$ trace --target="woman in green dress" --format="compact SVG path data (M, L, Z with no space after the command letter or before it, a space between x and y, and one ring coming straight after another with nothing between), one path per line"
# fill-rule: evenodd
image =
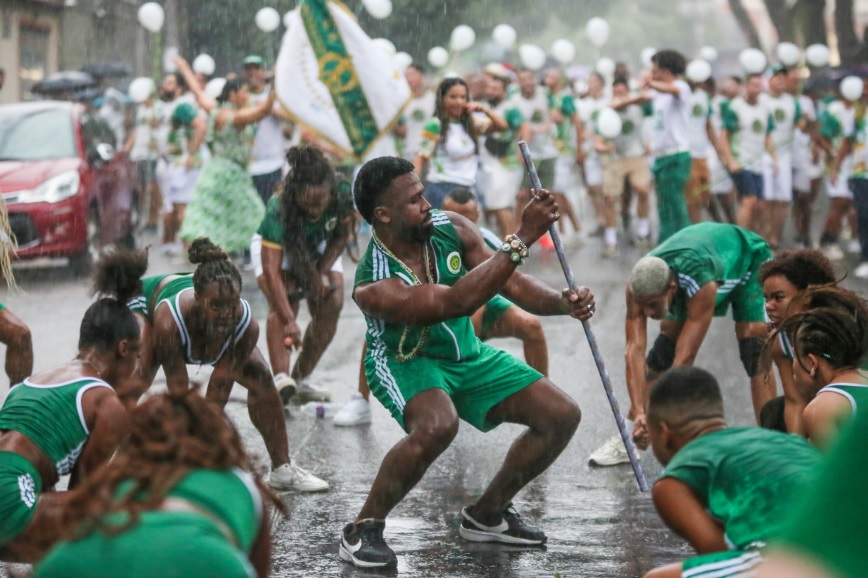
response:
M200 175L180 231L180 237L188 244L197 238L206 236L229 253L239 253L247 248L265 213L265 208L247 171L254 140L254 124L269 114L274 106L274 91L269 92L269 97L253 108L247 108L249 93L241 80L236 78L227 80L219 97L215 100L206 94L184 58L176 57L175 61L202 109L209 114L206 141L212 156Z

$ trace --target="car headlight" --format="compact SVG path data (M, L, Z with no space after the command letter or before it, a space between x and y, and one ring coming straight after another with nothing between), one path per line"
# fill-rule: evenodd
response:
M78 192L80 184L80 174L76 171L67 171L51 178L45 181L40 185L33 189L20 192L16 202L27 203L37 203L42 202L55 203L69 198L73 196Z

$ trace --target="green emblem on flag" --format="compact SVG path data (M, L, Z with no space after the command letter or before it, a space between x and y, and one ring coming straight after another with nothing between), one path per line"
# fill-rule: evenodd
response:
M367 148L379 135L378 127L366 98L360 86L355 67L348 53L325 0L302 0L299 9L306 32L318 64L320 80L328 89L356 155L362 156Z

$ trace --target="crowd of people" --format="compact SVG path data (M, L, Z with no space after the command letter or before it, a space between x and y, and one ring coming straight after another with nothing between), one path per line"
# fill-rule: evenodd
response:
M541 74L496 63L466 77L448 76L432 91L420 65L405 70L412 96L398 122L363 159L352 158L289 119L268 83L266 61L254 54L243 60L244 78L230 76L215 99L182 57L156 93L138 106L126 146L148 196L147 226L162 234L162 250L195 271L147 277L148 253L118 251L102 256L93 278L97 299L82 319L77 357L65 365L33 375L30 339L13 341L25 324L0 310L0 340L8 344L6 368L13 387L0 411L1 559L35 564L34 576L133 575L267 576L271 546L266 509L284 507L273 491L321 492L330 485L292 461L283 405L298 401L330 401L330 392L311 378L337 330L344 302L343 254L363 220L371 237L356 266L350 294L367 321L357 392L334 417L335 425L354 426L371 422L371 393L407 434L385 456L361 510L340 532L339 558L361 568L395 567L398 557L385 541L386 518L455 438L461 419L484 433L505 422L524 426L488 487L460 512L459 535L469 541L541 547L548 536L519 515L512 499L557 459L580 424L577 403L549 379L549 354L540 316L562 315L588 321L597 310L588 286L558 292L518 268L550 245L549 227L560 226L567 245L577 249L597 236L601 258L613 258L628 243L647 250L626 280L625 363L631 436L665 466L652 497L662 520L695 549L698 556L650 571L648 578L734 576L861 575L854 540L835 543L812 528L811 515L845 516L825 501L827 483L863 502L850 449L868 420L849 425L867 391L868 301L840 285L834 262L844 258L845 226L862 259L853 276L868 279L868 186L865 102L803 91L801 70L777 66L764 75L686 82L684 56L661 49L649 69L634 77L621 65L610 80L595 72L576 83L554 67ZM718 380L694 364L713 319L730 312L758 427L727 427ZM249 418L262 437L273 467L263 483L252 469L238 434L222 413L235 382L246 388ZM241 294L244 270L252 271L268 305L264 356L259 347L259 325ZM596 467L629 462L620 433L605 441L588 459ZM819 247L811 237L815 197L823 189L831 199ZM532 187L516 144L527 141L543 188ZM484 341L513 336L523 343L524 362ZM214 366L204 393L190 386L188 365ZM606 108L620 116L620 134L606 137L597 122ZM587 196L596 230L582 232L582 190ZM149 392L159 369L166 374L167 393ZM305 299L311 318L303 332L296 318ZM649 349L648 319L661 324ZM50 491L69 473L68 492ZM791 214L796 237L786 237Z

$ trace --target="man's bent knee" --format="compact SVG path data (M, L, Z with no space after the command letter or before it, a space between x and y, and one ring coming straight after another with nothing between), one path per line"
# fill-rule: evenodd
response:
M761 367L761 360L764 342L758 337L748 337L739 340L739 354L744 367L749 377L753 377L760 373Z
M669 369L674 362L676 350L676 342L671 338L661 333L657 338L647 356L646 363L649 369L655 373L661 373Z
M450 445L456 436L459 428L459 421L457 416L452 419L434 422L414 427L410 434L411 439L420 446L423 453L436 457Z

